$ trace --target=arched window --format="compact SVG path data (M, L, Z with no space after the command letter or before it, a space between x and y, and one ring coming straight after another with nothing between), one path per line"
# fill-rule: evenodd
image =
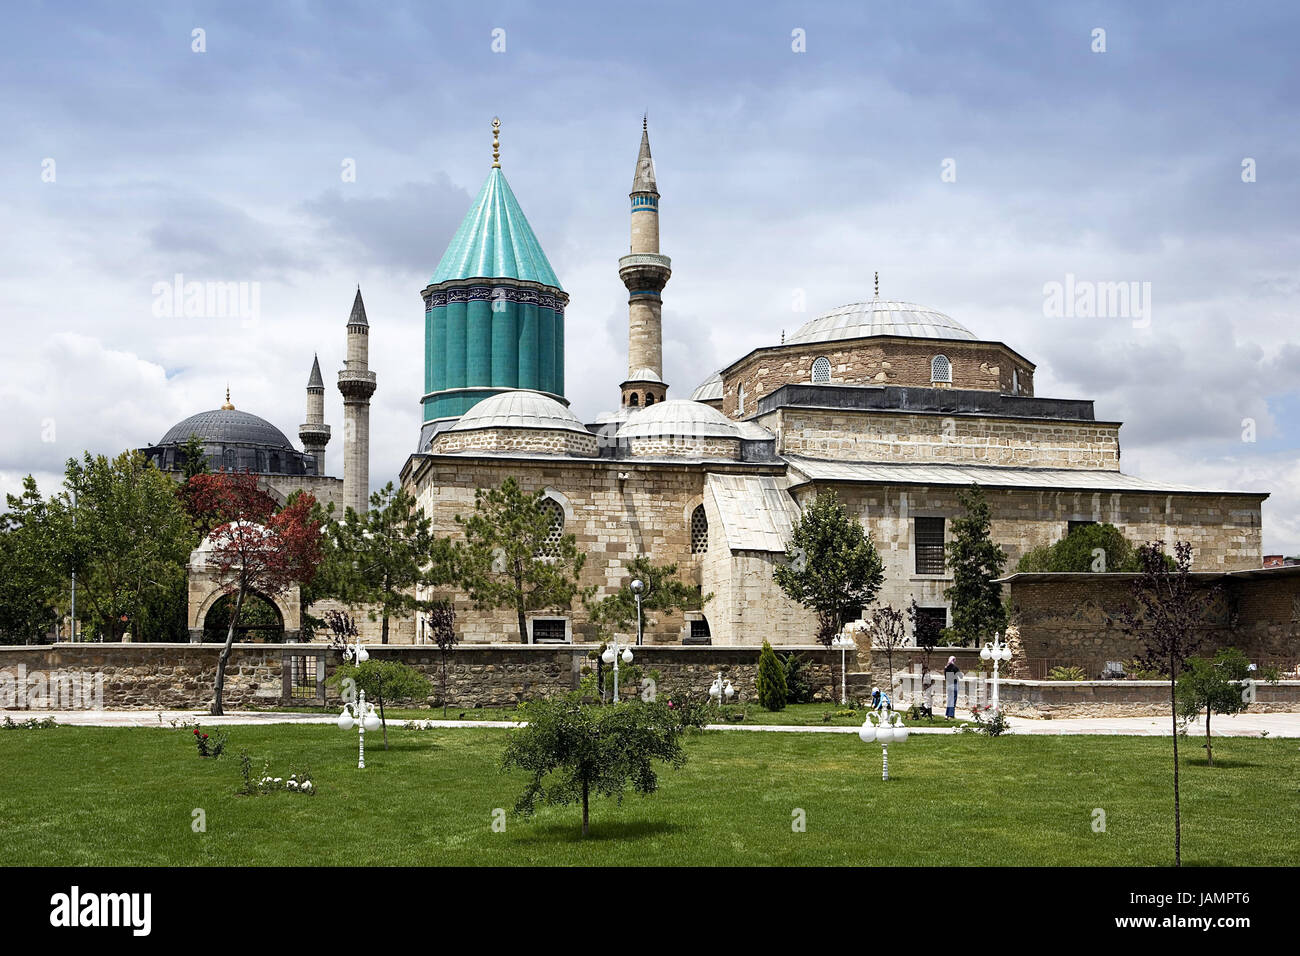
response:
M647 393L645 404L647 407L655 403L655 398L653 394Z
M539 510L550 518L550 528L538 552L538 556L550 556L557 553L559 545L564 533L565 517L562 505L551 497L540 499Z
M932 358L931 363L931 379L932 383L952 383L952 368L949 359L943 355L937 355Z
M830 382L831 372L831 366L828 358L823 356L816 359L812 366L812 380L813 384L825 384Z
M639 407L639 402L638 396L635 392L630 395L629 405L633 407Z
M691 516L690 530L691 536L691 553L696 554L702 554L708 551L708 519L703 505L701 504L694 509Z
M745 411L745 388L743 383L738 386L738 413L742 415Z
M234 449L226 448L222 454L222 466L226 471L231 472L236 471L236 453Z

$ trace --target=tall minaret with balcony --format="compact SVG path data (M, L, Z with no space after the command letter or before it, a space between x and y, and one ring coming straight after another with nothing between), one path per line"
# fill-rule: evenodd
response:
M338 387L344 399L344 438L343 505L365 515L369 507L368 473L370 400L377 386L375 372L368 370L368 340L369 326L359 285L347 325L347 347L345 368L338 373Z
M326 476L325 450L331 436L330 426L324 422L324 385L317 355L314 359L307 387L306 422L300 425L299 434L305 454L313 456L315 460L315 475Z
M671 261L659 251L659 197L648 137L648 123L643 118L643 130L631 194L631 236L630 253L619 260L619 274L629 293L629 376L621 385L623 406L631 408L663 402L668 387L662 378L662 291L671 274Z

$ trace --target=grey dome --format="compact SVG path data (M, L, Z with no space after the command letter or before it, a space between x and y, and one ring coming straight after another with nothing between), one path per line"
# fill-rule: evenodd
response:
M785 345L821 342L875 336L894 336L919 338L977 340L976 335L945 314L912 303L874 298L870 301L844 305L825 313L805 324L785 340Z
M493 395L475 404L451 427L450 431L462 431L475 429L520 428L544 430L562 430L591 434L570 410L556 400L538 392L526 390L510 390Z
M691 400L701 402L719 400L723 399L723 379L720 371L710 376L695 389L691 396Z
M670 437L687 438L739 438L737 424L712 407L696 401L679 399L667 401L644 407L630 415L617 433L617 439Z
M293 446L281 431L265 419L247 412L234 409L215 409L190 416L172 427L163 437L159 445L182 445L194 434L207 443L226 444L246 444L293 450Z

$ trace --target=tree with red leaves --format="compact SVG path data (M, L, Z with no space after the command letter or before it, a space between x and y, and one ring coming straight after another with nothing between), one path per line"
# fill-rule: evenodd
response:
M195 476L186 483L186 501L197 522L214 525L206 539L209 550L208 565L226 594L235 598L226 640L218 660L211 715L221 715L225 673L245 597L252 592L271 599L297 584L309 583L321 560L320 522L311 516L316 499L307 494L297 495L291 503L277 511L274 501L258 487L255 474L222 473Z

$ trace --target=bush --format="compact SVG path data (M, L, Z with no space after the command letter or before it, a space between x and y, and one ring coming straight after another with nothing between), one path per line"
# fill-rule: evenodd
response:
M811 679L809 661L797 654L791 653L782 658L785 674L787 692L786 699L787 703L794 704L809 703L813 701L815 691Z
M770 711L781 711L786 706L788 690L785 678L785 670L768 641L764 640L760 654L756 679L758 698L761 705Z
M1085 671L1080 667L1072 665L1063 665L1051 668L1047 676L1049 680L1058 681L1083 681L1088 679Z

